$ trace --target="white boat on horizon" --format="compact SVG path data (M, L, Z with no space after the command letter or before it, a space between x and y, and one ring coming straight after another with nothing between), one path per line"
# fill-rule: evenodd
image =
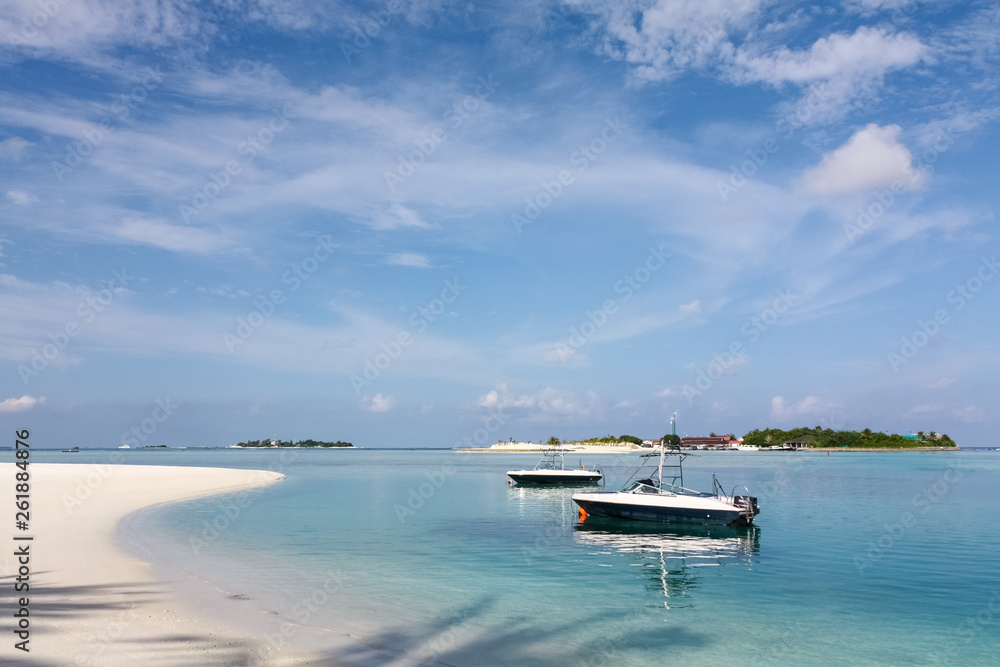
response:
M533 469L514 470L508 471L507 475L513 483L524 484L554 485L591 484L599 482L604 478L601 470L597 468L588 470L581 464L579 469L565 468L564 459L565 454L573 450L554 447L544 450L542 458Z

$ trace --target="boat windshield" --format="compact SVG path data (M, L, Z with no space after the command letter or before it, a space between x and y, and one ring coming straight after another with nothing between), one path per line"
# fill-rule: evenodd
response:
M660 486L655 479L648 478L634 481L631 486L624 490L628 493L651 494L678 495L702 497L712 497L712 494L700 492L669 483Z
M564 462L563 458L566 450L548 450L543 453L543 457L535 467L534 470L560 470L564 469Z

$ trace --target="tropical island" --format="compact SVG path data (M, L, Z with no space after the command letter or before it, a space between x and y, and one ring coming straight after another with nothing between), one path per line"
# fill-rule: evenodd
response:
M535 452L554 447L558 447L577 451L622 452L645 448L656 448L662 444L687 449L732 450L736 449L797 451L812 450L884 451L889 450L940 450L957 449L956 443L947 435L932 431L906 435L875 432L868 428L858 431L826 429L817 426L813 428L803 427L786 430L774 428L754 429L738 439L734 434L682 437L675 434L666 434L658 440L642 439L629 435L597 437L579 440L561 440L553 435L543 444L516 441L512 438L508 441L501 441L487 448L460 448L461 452Z
M301 440L297 442L278 440L271 438L249 441L237 443L229 448L354 448L352 443L339 441L333 442L316 441L311 439Z
M546 444L554 446L566 445L599 446L618 446L630 444L639 446L643 446L643 439L629 435L614 436L609 435L604 437L595 437L582 440L568 441L562 441L555 437L550 437Z
M921 431L913 435L887 434L883 432L874 432L869 428L859 431L840 431L817 426L813 428L803 427L787 430L771 428L762 430L756 429L744 435L741 444L748 446L756 446L762 449L789 443L798 443L804 448L827 449L892 449L935 448L953 448L958 446L949 436L932 431L925 433Z

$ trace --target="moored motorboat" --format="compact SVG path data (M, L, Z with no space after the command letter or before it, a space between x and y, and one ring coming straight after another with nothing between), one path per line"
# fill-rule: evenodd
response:
M658 454L642 454L640 458L647 459L620 491L579 493L572 496L573 501L578 505L584 518L588 515L631 520L695 524L718 524L732 526L751 525L759 511L756 498L749 495L726 494L713 474L713 491L709 493L684 488L682 462L686 456L676 446L667 450L662 443ZM653 472L644 472L652 460L658 463ZM668 482L664 482L664 467L666 466ZM669 456L671 463L664 464Z
M599 482L603 479L603 473L598 467L587 471L582 464L579 469L565 468L564 457L569 450L555 447L544 450L542 460L532 469L516 470L508 471L507 474L511 481L520 484L555 485L570 485L591 484Z

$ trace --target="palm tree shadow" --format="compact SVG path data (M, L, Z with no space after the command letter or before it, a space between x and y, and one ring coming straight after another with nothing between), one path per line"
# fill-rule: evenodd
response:
M190 664L192 652L202 655L211 663L247 667L261 664L260 656L252 650L250 643L217 637L207 631L199 634L164 634L158 628L151 632L138 623L136 607L169 599L165 591L150 587L147 583L125 582L110 584L48 587L43 584L45 572L32 573L28 591L15 591L16 575L0 577L0 609L18 609L20 598L26 597L29 603L30 623L29 661L22 663L40 667L56 667L66 663L46 661L47 639L72 637L76 665L121 664L122 655L132 657L131 664L142 664L154 656L157 664L173 665ZM81 630L72 622L85 618L98 619ZM0 664L8 664L6 659L1 659ZM3 647L4 655L11 647Z
M612 621L620 627L624 619L615 612L600 612L554 624L540 625L534 617L489 619L497 598L485 597L464 607L449 617L427 622L418 627L388 627L358 643L325 651L314 665L340 664L355 667L391 666L396 667L435 667L517 665L521 667L551 667L558 664L579 666L620 664L625 661L624 650L665 651L681 647L694 648L706 646L710 640L707 634L673 627L651 635L648 624L609 635L607 629ZM566 642L569 636L575 637L571 643ZM581 640L581 633L590 637Z

